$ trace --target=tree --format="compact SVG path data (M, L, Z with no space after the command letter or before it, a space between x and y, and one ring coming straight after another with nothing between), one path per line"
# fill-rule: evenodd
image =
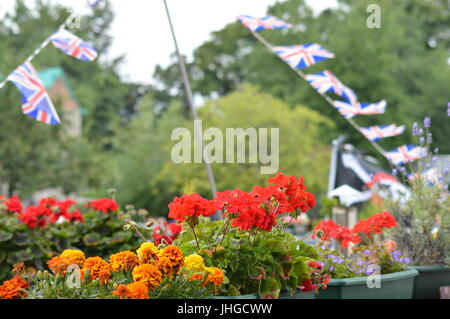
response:
M354 90L362 102L374 102L385 98L388 102L388 109L385 115L361 117L356 118L361 125L386 124L392 123L410 125L426 116L431 116L435 124L432 130L437 143L443 152L450 152L450 145L446 141L449 131L445 111L448 98L448 82L450 71L448 62L449 32L448 20L449 6L448 1L392 0L349 0L341 1L338 9L327 9L316 17L303 0L289 0L277 3L268 9L269 13L286 20L295 26L288 30L262 31L262 35L275 45L297 44L314 42L319 43L336 54L336 58L318 64L307 70L307 74L329 69ZM351 128L345 120L310 87L273 54L269 52L251 36L249 32L236 21L211 34L211 39L195 49L193 62L187 64L192 77L194 92L204 96L225 95L247 82L257 84L266 92L285 101L292 107L297 104L305 105L332 119L336 124L336 130L322 136L321 141L329 142L331 138L343 133L350 134L350 141L365 149L373 150L361 134ZM366 26L367 6L373 3L380 5L382 17L382 29L371 29ZM155 75L165 86L165 91L179 86L179 78L173 77L173 65L166 69L158 68ZM408 133L399 137L383 140L382 145L387 149L413 141ZM172 77L167 76L168 70L172 70Z
M53 127L37 122L22 114L20 108L21 97L16 87L9 83L0 92L0 104L2 114L0 118L0 183L10 186L6 193L19 192L25 196L42 187L62 186L66 192L79 191L91 187L103 187L110 180L105 172L107 155L104 151L110 149L115 128L133 115L136 101L143 92L136 84L123 84L116 70L122 59L109 62L82 62L66 55L50 44L33 60L33 64L38 71L48 67L61 66L68 76L81 106L86 109L88 115L84 117L83 139L64 139L61 133L64 125ZM5 76L24 61L28 55L64 21L69 14L65 7L50 5L38 0L33 8L27 7L22 0L17 0L14 12L5 16L0 23L0 52L1 70ZM86 41L93 42L101 55L107 51L111 41L108 30L113 18L112 9L108 6L103 10L96 10L89 16L83 18L81 29L71 30ZM57 110L61 106L56 104Z
M333 128L333 123L316 112L301 106L292 109L285 103L263 92L253 85L244 85L238 90L214 101L209 101L199 109L200 116L202 120L203 132L208 128L215 127L220 129L225 136L225 128L279 128L279 170L288 175L303 175L310 191L317 192L325 189L328 178L327 172L330 150L319 138L323 131ZM211 197L210 187L204 166L200 163L182 164L175 164L170 157L171 148L178 142L170 140L170 135L166 135L167 143L163 149L165 160L164 164L150 180L150 202L160 197L165 198L169 201L176 195L184 193L198 192L207 197ZM251 164L247 158L246 163L234 163L212 164L213 170L219 191L238 187L244 190L249 190L255 185L264 184L271 175L260 174L261 163ZM187 127L193 135L193 121L186 121L173 123L173 127ZM161 205L156 213L165 214L167 209ZM162 155L154 153L147 155L153 157ZM141 166L140 172L150 168ZM173 114L168 113L167 117L172 118ZM237 145L235 145L235 154L237 154Z

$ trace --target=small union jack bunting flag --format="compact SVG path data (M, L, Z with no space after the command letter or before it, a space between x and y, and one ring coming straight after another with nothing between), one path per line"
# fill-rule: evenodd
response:
M257 18L247 15L239 15L237 18L246 28L253 32L257 32L262 30L266 30L283 29L292 27L292 25L273 16L266 16L261 18Z
M342 83L332 72L327 70L314 74L309 74L305 76L306 81L315 89L320 93L324 94L325 93L330 92L345 98L348 102L353 103L357 103L357 98L355 93L349 88Z
M328 51L320 45L313 43L308 43L310 44L287 46L279 46L273 47L273 51L282 59L292 67L295 68L306 68L319 62L323 60L334 58L335 56L334 54Z
M395 165L402 165L419 159L426 156L427 152L426 148L407 144L386 152L384 154L387 159Z
M380 140L380 139L394 136L398 135L403 134L405 127L406 126L397 126L394 124L389 124L387 125L375 126L365 127L361 127L360 130L363 135L369 140L374 142Z
M61 50L68 55L72 56L80 60L85 61L94 61L97 57L97 52L95 48L91 45L70 32L64 29L60 29L52 36L51 41L53 45Z
M349 102L334 100L333 104L340 113L346 118L351 118L356 115L365 115L382 114L385 112L387 104L385 100L379 102L373 103L361 103L357 101L352 103L347 103Z
M55 125L60 124L60 119L45 88L41 82L36 71L30 62L26 62L18 67L8 78L9 81L13 82L18 89L22 94L22 112L26 115L46 124Z
M442 180L442 176L439 171L435 168L434 167L425 170L420 173L421 174L417 173L411 174L413 173L408 174L407 176L409 180L413 180L419 177L420 177L432 185L436 183L440 183Z

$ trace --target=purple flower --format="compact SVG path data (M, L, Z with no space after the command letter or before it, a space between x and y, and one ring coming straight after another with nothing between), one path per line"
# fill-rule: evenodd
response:
M425 144L425 139L422 135L419 140L419 142L421 145Z
M450 102L448 102L448 105L447 114L450 118Z
M412 126L412 135L414 136L418 136L419 134L419 130L418 123L416 122L414 122Z
M435 148L434 152L436 155L439 151L439 148Z
M450 169L448 167L443 170L443 175L445 176L449 174Z
M425 128L429 128L431 125L431 118L429 117L425 117L423 123Z
M334 271L335 267L334 266L330 266L329 269L329 271Z
M398 174L398 170L394 168L392 171L392 174L395 176L399 175Z
M427 144L431 144L432 142L432 133L428 133L427 138Z
M371 251L368 249L366 249L362 252L366 255L370 255Z
M395 261L399 261L400 260L401 252L397 250L393 252L392 255L392 256Z

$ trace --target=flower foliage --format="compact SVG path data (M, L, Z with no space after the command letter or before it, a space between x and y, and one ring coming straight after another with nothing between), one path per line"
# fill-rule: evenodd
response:
M138 255L131 251L122 251L111 255L108 261L98 256L85 258L84 253L78 250L65 250L61 255L52 257L47 263L53 275L47 271L25 272L23 263L14 267L15 277L0 286L0 299L25 298L108 298L133 299L164 298L199 298L214 295L225 280L224 272L216 267L207 267L199 260L200 256L185 256L178 247L172 246L157 247L148 243L143 243L140 248L141 256L143 251L151 252L157 257L153 259L147 258L145 263L139 261ZM190 266L194 266L196 273L201 276L192 281L194 268L184 266L185 258ZM66 284L75 280L79 282L78 289L73 289Z

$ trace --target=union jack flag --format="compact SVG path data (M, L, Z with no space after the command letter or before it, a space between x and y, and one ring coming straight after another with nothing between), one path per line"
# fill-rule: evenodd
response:
M387 104L385 100L379 102L373 103L361 103L357 101L352 102L348 102L335 100L333 104L340 113L346 118L351 118L356 115L365 115L382 114L385 112Z
M292 25L284 21L273 16L266 16L261 18L257 18L247 15L239 15L237 18L246 28L253 32L256 32L267 29L267 30L282 29L288 28L292 27Z
M395 165L402 165L419 159L426 156L427 152L426 148L408 144L406 144L392 150L384 152L385 157Z
M97 52L95 48L75 35L65 29L61 29L52 36L51 40L54 46L60 49L65 53L78 59L84 61L94 61L97 57Z
M294 68L305 68L315 64L323 60L328 59L334 58L336 56L334 54L328 51L320 45L313 43L308 43L310 44L287 46L277 46L272 49L282 59Z
M323 93L331 92L344 98L351 103L357 103L357 98L355 93L349 88L342 83L332 72L327 70L314 74L309 74L305 76L305 78L311 86L315 89L320 93L325 94Z
M22 112L26 115L35 119L38 121L52 125L60 124L60 119L45 88L41 82L36 71L30 62L26 62L18 67L7 79L13 82L18 89L22 94Z
M405 127L406 126L397 126L394 124L389 124L387 125L375 126L365 127L361 127L360 130L363 135L369 140L374 142L379 140L383 138L390 137L398 135L403 134Z

